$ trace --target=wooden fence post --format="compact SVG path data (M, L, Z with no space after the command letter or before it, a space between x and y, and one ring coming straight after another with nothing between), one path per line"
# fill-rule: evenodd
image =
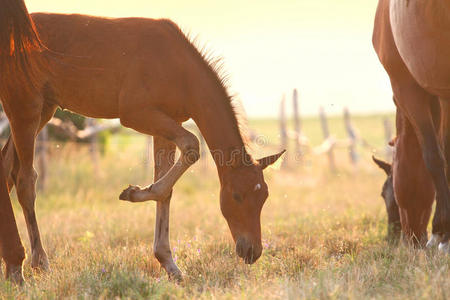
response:
M200 129L197 128L198 136L200 143L200 160L201 168L206 169L207 169L208 160L207 153L207 145L205 140L200 130Z
M284 94L280 103L280 113L279 111L280 117L280 124L279 122L280 129L280 133L281 149L287 149L288 145L287 124L285 108L285 96ZM282 163L281 166L283 168L287 167L287 163L288 159L285 158Z
M300 140L301 136L301 122L299 114L298 92L297 90L298 89L294 89L293 94L293 115L294 119L295 139L295 152L300 158L302 154Z
M345 126L348 136L350 140L349 147L349 151L350 159L353 165L356 165L359 159L359 157L356 151L357 138L356 133L351 123L350 115L349 111L347 107L345 107L344 110L344 118Z
M99 165L99 159L98 138L98 133L94 133L89 137L90 147L89 145L89 150L93 164L95 176L99 176L100 172ZM96 122L96 120L91 118L87 118L86 123L86 127L94 127Z
M388 117L384 117L383 122L385 137L385 155L387 160L390 161L392 160L393 150L391 146L388 144L391 142L392 136L392 125Z
M47 172L48 150L48 130L47 126L44 126L37 138L36 152L37 164L39 176L37 184L37 188L41 191L45 190L47 179Z
M328 125L326 116L323 107L320 107L320 111L319 112L321 125L323 133L324 140L328 140L330 137ZM335 146L331 144L329 149L328 152L327 150L330 169L332 172L336 172L336 167L335 162L333 149L334 147Z

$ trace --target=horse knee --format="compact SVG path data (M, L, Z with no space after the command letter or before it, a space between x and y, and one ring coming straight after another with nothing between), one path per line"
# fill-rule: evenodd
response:
M193 134L189 132L189 133L181 138L182 139L176 142L179 146L180 150L185 158L187 163L189 164L193 164L200 159L200 147L199 140Z

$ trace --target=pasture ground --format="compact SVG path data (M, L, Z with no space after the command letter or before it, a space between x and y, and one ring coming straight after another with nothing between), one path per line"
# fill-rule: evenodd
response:
M450 259L433 251L416 250L403 245L393 246L385 241L386 227L386 214L380 192L385 175L371 163L371 149L359 147L361 161L356 169L351 166L345 149L336 149L337 174L330 173L325 156L306 155L301 164L288 171L270 169L265 174L271 195L262 212L263 241L264 249L262 257L253 265L247 266L236 256L230 233L220 212L218 195L219 185L215 169L212 164L199 163L185 174L175 188L171 208L171 243L178 266L184 273L184 282L180 284L170 282L152 254L155 203L132 204L119 201L117 196L128 183L145 185L151 181L152 168L145 156L145 137L126 133L112 136L100 161L100 173L95 177L88 147L71 144L51 144L48 189L38 194L37 212L44 244L50 259L51 271L46 275L32 271L27 260L25 266L26 286L17 288L4 281L0 281L0 298L12 299L17 298L45 299L60 298L139 298L172 299L176 298L203 299L217 298L282 299L448 299L450 295ZM378 149L384 148L382 116L354 117L353 122L369 144ZM254 120L249 123L271 143L278 144L277 130L278 124L274 120ZM310 137L313 145L320 143L322 137L317 119L304 119L303 126L305 134ZM15 196L12 197L21 234L29 256L29 245L22 213ZM341 118L330 119L330 131L341 139L345 136ZM269 153L276 149L254 146L253 153Z

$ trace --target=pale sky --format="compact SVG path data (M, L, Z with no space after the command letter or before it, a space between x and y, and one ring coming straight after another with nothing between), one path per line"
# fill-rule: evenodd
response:
M277 116L279 108L279 102L284 92L290 99L293 88L298 88L300 95L300 106L303 114L317 114L319 107L324 106L329 113L340 113L345 105L354 113L364 113L393 111L392 97L388 77L379 63L371 44L371 37L375 11L378 0L235 0L222 1L206 0L175 1L133 0L121 1L111 0L25 0L30 12L44 11L48 12L79 13L112 17L122 17L135 16L153 18L169 18L175 21L184 31L189 32L216 54L224 57L225 69L230 76L231 93L236 94L242 102L249 117Z

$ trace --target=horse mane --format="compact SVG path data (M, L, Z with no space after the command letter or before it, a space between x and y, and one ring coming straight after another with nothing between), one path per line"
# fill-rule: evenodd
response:
M23 0L2 0L2 6L0 10L0 64L1 84L4 88L12 85L19 86L23 89L37 89L38 78L42 73L43 65L39 55L34 55L45 49L41 41Z
M200 44L198 37L192 37L190 33L185 33L177 24L170 20L165 20L170 24L173 29L175 29L179 36L183 38L188 46L189 50L200 60L210 73L215 80L217 84L221 89L224 95L225 108L230 117L233 122L234 129L238 131L241 140L244 146L245 153L249 145L249 139L247 133L247 120L244 111L240 102L236 99L235 95L230 95L228 91L229 89L229 75L224 69L223 57L217 56L203 44Z

